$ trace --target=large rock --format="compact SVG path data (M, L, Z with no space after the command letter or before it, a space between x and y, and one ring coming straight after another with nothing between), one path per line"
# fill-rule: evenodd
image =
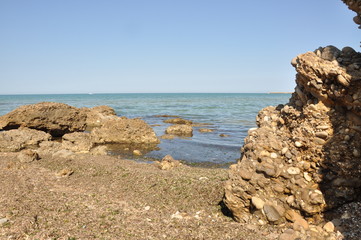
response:
M70 132L83 131L86 127L86 123L87 115L79 109L62 103L44 102L36 104L22 106L5 115L0 117L0 129L7 130L12 129L16 129L20 127L26 127L43 131L49 133L53 136L58 137Z
M361 54L346 48L341 51L330 46L300 55L291 62L297 71L296 80L297 86L288 104L275 107L268 107L260 111L256 119L258 128L250 130L245 140L240 161L230 167L230 177L225 186L225 195L224 202L237 221L250 221L256 217L275 224L281 223L290 219L286 213L292 212L317 219L326 211L336 209L346 203L361 200L361 76Z
M93 141L98 144L111 143L136 144L157 144L160 142L152 128L145 122L140 119L130 119L124 117L120 118L109 119L104 121L102 126L92 129L91 134Z
M38 147L42 142L46 142L50 140L51 139L51 135L47 133L40 131L32 129L25 128L21 128L19 129L15 129L7 131L0 131L0 152L14 152L19 151L28 147Z

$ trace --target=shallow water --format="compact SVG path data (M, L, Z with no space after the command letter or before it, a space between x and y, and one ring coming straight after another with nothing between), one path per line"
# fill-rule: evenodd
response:
M193 163L197 163L226 164L234 162L240 157L240 148L249 128L256 126L255 119L258 111L267 106L274 106L287 103L291 94L262 94L236 93L228 94L222 93L178 94L168 93L170 94L161 93L163 94L70 94L48 95L0 95L0 116L22 105L36 103L44 101L61 102L77 107L91 107L101 105L107 105L115 109L116 113L120 116L125 116L131 118L139 117L143 119L148 123L155 126L153 128L158 136L163 135L166 127L170 125L162 122L168 118L156 116L159 115L176 115L182 118L191 120L197 123L206 123L210 125L194 128L194 135L192 138L184 139L163 140L159 146L160 150L150 152L146 154L146 157L159 159L170 153L176 159L182 160ZM209 128L215 131L207 134L198 132L198 128ZM226 134L230 137L220 137L219 134Z

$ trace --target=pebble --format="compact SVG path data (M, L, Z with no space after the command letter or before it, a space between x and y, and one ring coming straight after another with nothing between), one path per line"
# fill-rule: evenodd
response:
M295 175L300 174L300 169L296 167L291 167L287 169L287 172L292 175Z
M306 181L310 182L312 179L312 178L307 172L303 172L305 173L303 174Z
M328 133L324 131L320 132L316 132L315 136L316 134L316 138L317 137L324 139L326 139L328 137Z
M258 209L260 210L261 209L264 207L265 202L261 199L257 197L252 197L251 200L252 205Z
M353 152L353 156L356 157L360 157L361 154L360 153L357 149L354 149Z
M323 227L324 230L329 233L334 232L335 228L334 224L330 221L331 222L327 222Z
M275 153L271 153L270 156L272 159L275 159L279 156Z
M270 222L274 222L278 221L281 217L281 215L275 207L271 205L265 204L263 208L265 214L267 218Z
M8 222L9 220L6 218L1 218L0 221L0 225L2 225Z
M317 137L315 137L314 142L319 145L323 145L327 142L321 138Z
M149 211L150 210L150 206L148 206L144 207L145 212L146 211Z
M303 144L301 142L297 141L295 142L295 146L299 148L303 146Z
M142 155L142 152L139 150L134 150L133 153L133 155L140 156Z

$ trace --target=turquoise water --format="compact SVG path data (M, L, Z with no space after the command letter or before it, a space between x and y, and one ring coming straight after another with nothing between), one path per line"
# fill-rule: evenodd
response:
M248 129L256 126L255 121L256 116L259 110L267 106L287 103L291 94L265 94L235 93L229 94L217 93L183 94L164 93L160 94L76 94L42 95L0 95L0 116L22 105L36 103L44 101L61 102L77 107L91 107L101 105L107 105L115 109L116 113L120 116L125 116L131 118L140 117L148 123L152 125L161 125L153 127L159 137L163 134L168 124L162 123L165 119L156 115L176 115L194 122L201 123L206 123L210 124L201 128L208 128L216 130L211 133L200 133L197 131L199 127L194 129L194 136L189 139L184 139L162 140L159 150L148 153L145 157L157 158L161 158L167 154L171 154L175 159L184 160L190 162L204 162L221 164L225 164L236 161L240 156L239 150L242 145ZM230 137L220 137L219 134L226 134Z

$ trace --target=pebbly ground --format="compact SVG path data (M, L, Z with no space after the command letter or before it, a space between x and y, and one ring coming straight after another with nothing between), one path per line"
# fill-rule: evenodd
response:
M222 208L219 203L222 199L224 181L228 178L227 169L214 169L190 167L184 165L167 171L161 170L154 164L124 160L110 156L74 155L67 158L58 158L44 157L39 160L28 163L23 163L18 160L16 153L0 153L0 177L1 181L0 196L0 239L141 239L277 239L281 230L272 228L272 226L256 226L237 223L222 213Z

